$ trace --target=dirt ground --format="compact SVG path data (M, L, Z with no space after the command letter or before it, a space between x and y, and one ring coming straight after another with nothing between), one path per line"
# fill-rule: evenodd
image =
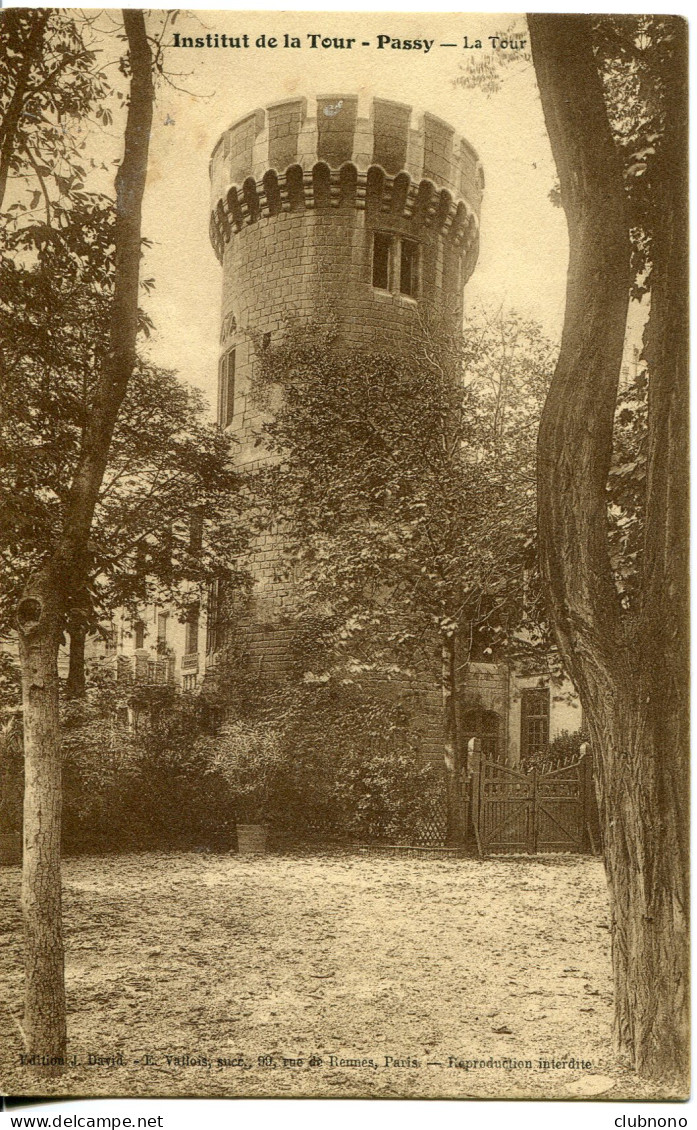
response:
M198 854L149 854L71 859L65 862L66 963L70 1054L76 1061L58 1081L35 1080L20 1064L21 975L19 868L0 868L0 994L3 1006L0 1086L8 1094L264 1096L627 1098L664 1097L615 1061L610 1048L612 1005L607 902L601 862L587 857L471 860L408 858L360 852L256 857Z

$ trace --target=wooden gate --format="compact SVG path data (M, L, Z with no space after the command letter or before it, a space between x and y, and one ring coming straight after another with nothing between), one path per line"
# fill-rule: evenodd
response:
M472 785L472 813L479 849L482 854L573 852L595 850L593 830L591 758L587 755L561 768L545 771L534 768L527 773L499 762L479 757L474 758Z

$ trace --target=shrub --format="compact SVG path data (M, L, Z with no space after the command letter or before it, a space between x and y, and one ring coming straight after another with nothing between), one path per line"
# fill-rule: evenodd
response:
M423 760L417 751L407 746L369 750L367 755L354 752L337 767L334 788L337 807L343 816L346 832L362 842L416 843L424 824L430 818L442 795L443 777L441 768Z
M211 764L198 740L208 724L199 706L172 694L152 704L152 711L145 714L149 720L134 734L119 720L119 707L105 695L100 699L67 707L64 723L63 756L64 771L64 845L67 851L116 850L205 846L229 847L233 836L232 809L224 778Z
M278 689L269 709L272 723L267 722L235 724L236 740L247 741L246 753L234 763L229 761L228 784L242 811L246 811L243 781L253 761L266 781L265 812L276 831L294 840L338 839L368 842L412 842L442 796L443 780L441 767L424 760L419 744L409 725L409 716L395 698L394 684L386 695L384 686L352 685L331 679L324 682ZM235 784L234 773L241 770L239 785Z
M538 751L527 758L521 760L521 767L528 770L534 766L541 767L551 762L558 763L559 767L577 760L581 757L580 749L581 745L590 740L588 734L582 730L571 732L563 730L548 745L546 750Z
M17 838L21 834L22 824L24 774L21 718L14 710L3 711L0 718L0 835L7 835Z
M286 760L278 727L273 722L237 720L223 725L218 732L199 743L200 755L209 763L209 772L219 775L223 780L237 818L241 822L254 823L267 822L282 808L286 771Z
M398 702L398 685L352 684L332 679L310 685L266 687L256 703L249 699L247 716L214 727L205 699L186 699L166 687L123 691L112 684L93 689L89 700L63 706L64 848L69 852L206 847L228 849L235 843L235 822L268 822L282 842L335 841L413 843L443 797L442 766L425 761L406 709ZM139 707L138 732L127 727L127 705Z
M139 749L128 731L93 702L70 702L63 713L62 727L63 793L62 840L66 851L103 850L127 846L126 830L128 823L124 800L129 778L138 776Z

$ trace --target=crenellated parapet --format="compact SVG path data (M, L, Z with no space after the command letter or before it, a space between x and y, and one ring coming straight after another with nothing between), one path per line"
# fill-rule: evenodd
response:
M450 125L428 112L416 116L408 105L377 98L363 104L355 95L317 97L310 108L306 99L289 99L255 111L231 126L221 137L211 156L211 240L219 259L234 234L268 216L314 210L349 209L365 210L368 221L407 221L410 228L436 232L452 241L475 266L483 175L476 152Z

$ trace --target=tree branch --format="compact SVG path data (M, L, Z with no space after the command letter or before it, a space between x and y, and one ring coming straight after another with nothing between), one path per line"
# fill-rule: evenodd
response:
M16 139L27 93L32 67L42 51L44 33L51 11L46 9L35 14L35 22L28 39L24 56L15 88L0 128L0 209L2 208L12 156L15 150ZM5 20L18 23L20 18L17 10L11 10L4 15Z

